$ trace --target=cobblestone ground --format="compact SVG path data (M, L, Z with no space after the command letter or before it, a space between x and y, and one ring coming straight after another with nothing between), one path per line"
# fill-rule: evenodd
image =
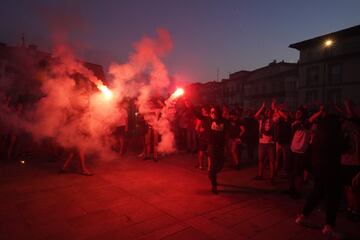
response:
M144 161L134 156L127 156L112 161L104 162L93 160L89 164L95 175L88 177L75 173L57 174L60 162L35 163L19 164L21 163L2 164L0 168L0 239L150 239L178 240L227 239L323 239L319 229L308 229L294 224L294 217L303 205L303 200L293 200L281 193L286 187L286 181L280 179L272 186L268 180L260 181L252 180L256 173L255 167L246 167L239 171L226 167L219 176L220 190L218 195L211 194L209 181L206 172L195 169L196 156L182 153L161 158L159 162ZM338 230L346 234L352 239L360 239L359 225L348 220L340 212L338 220ZM320 208L313 215L313 220L323 225L324 217Z

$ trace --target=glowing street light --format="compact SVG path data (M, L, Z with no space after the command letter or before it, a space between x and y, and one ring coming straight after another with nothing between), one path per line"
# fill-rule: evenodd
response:
M326 72L328 68L327 63L327 59L330 55L331 51L330 53L331 49L332 51L331 47L334 43L335 42L331 39L326 39L324 42L324 50L323 66L323 70L322 93L322 101L324 104L326 99L325 97L327 77Z
M327 39L324 43L325 47L331 47L333 44L334 43L333 40L329 39Z

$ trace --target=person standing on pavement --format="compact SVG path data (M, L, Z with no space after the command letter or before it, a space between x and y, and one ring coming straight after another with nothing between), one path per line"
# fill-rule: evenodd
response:
M119 142L119 150L120 156L123 156L125 151L125 144L128 131L128 119L127 104L123 103L119 108L120 117L119 124L117 131Z
M296 111L294 120L291 125L293 135L291 143L291 153L290 168L289 189L285 192L289 194L294 198L297 199L301 198L304 180L304 173L306 164L309 157L309 150L311 133L310 132L311 122L306 118L307 114L304 108L300 107Z
M243 143L243 137L245 133L245 126L244 122L240 119L239 120L239 115L238 113L234 111L230 111L229 118L229 122L228 135L229 139L230 151L232 162L235 169L240 170L241 158L241 146Z
M334 229L338 210L341 202L342 190L340 163L341 155L344 149L344 139L341 127L341 122L338 116L334 114L328 114L325 110L323 106L321 106L319 111L309 118L309 121L312 122L316 119L318 119L318 127L313 139L312 146L313 172L314 182L314 186L306 201L301 213L297 217L295 221L298 224L306 226L311 224L308 217L326 195L327 198L326 211L326 222L322 230L323 235L330 237L335 237L340 236Z
M290 118L288 112L286 112L283 104L275 106L275 112L278 117L275 123L275 138L276 146L275 171L275 175L280 175L280 165L282 166L282 170L283 176L287 177L289 173L290 146L292 137L292 134Z
M221 111L219 107L212 107L210 111L210 117L205 117L199 116L204 122L204 126L206 126L205 130L207 134L208 138L208 144L207 151L209 158L210 165L209 172L209 178L211 182L212 190L213 195L218 193L217 185L217 175L221 170L223 166L225 158L224 154L225 146L225 140L227 125L226 127L226 122L221 115Z
M253 179L258 180L263 180L264 164L265 158L267 158L269 162L270 168L270 180L272 184L274 183L275 159L275 141L274 139L275 135L274 126L273 113L272 109L267 109L264 101L261 106L255 115L255 117L259 122L259 135L258 158L258 175Z
M206 128L205 122L209 122L210 121L205 121L198 118L196 119L195 129L198 135L198 160L197 167L201 170L203 170L206 164L208 156L207 153L208 139L207 132L205 131L207 127ZM209 116L209 112L207 108L206 107L202 107L201 109L201 113L204 118L208 118ZM208 166L209 168L209 163Z

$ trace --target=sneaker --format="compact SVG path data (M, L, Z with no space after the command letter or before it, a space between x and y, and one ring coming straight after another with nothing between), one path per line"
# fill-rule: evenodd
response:
M263 180L263 176L260 176L258 175L254 177L254 180Z
M310 221L308 217L307 217L302 214L298 214L295 220L295 223L302 226L312 228L316 228L319 226L317 225L311 221Z
M323 226L322 233L325 237L329 239L333 239L337 240L346 239L346 236L342 234L335 231L333 227L327 224Z

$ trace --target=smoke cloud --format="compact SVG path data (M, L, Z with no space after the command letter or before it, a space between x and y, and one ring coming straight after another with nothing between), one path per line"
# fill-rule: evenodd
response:
M169 90L170 80L163 59L173 47L170 35L165 29L158 29L156 38L143 37L140 41L134 44L134 52L130 55L127 63L123 64L112 63L109 69L110 81L109 91L113 94L105 96L100 87L106 87L102 81L95 76L93 72L84 66L83 62L77 60L72 51L66 44L57 44L46 68L39 70L37 77L41 96L30 108L24 109L21 113L5 105L0 105L0 112L3 117L1 121L6 123L9 127L23 130L32 134L34 140L51 139L64 148L78 148L87 153L97 153L106 156L111 156L111 150L112 134L121 116L121 103L128 98L134 98L140 114L144 116L146 122L154 128L162 137L158 147L159 152L170 153L175 150L174 135L171 129L171 122L174 117L174 109L175 99L171 97L164 102L160 100L160 96Z

